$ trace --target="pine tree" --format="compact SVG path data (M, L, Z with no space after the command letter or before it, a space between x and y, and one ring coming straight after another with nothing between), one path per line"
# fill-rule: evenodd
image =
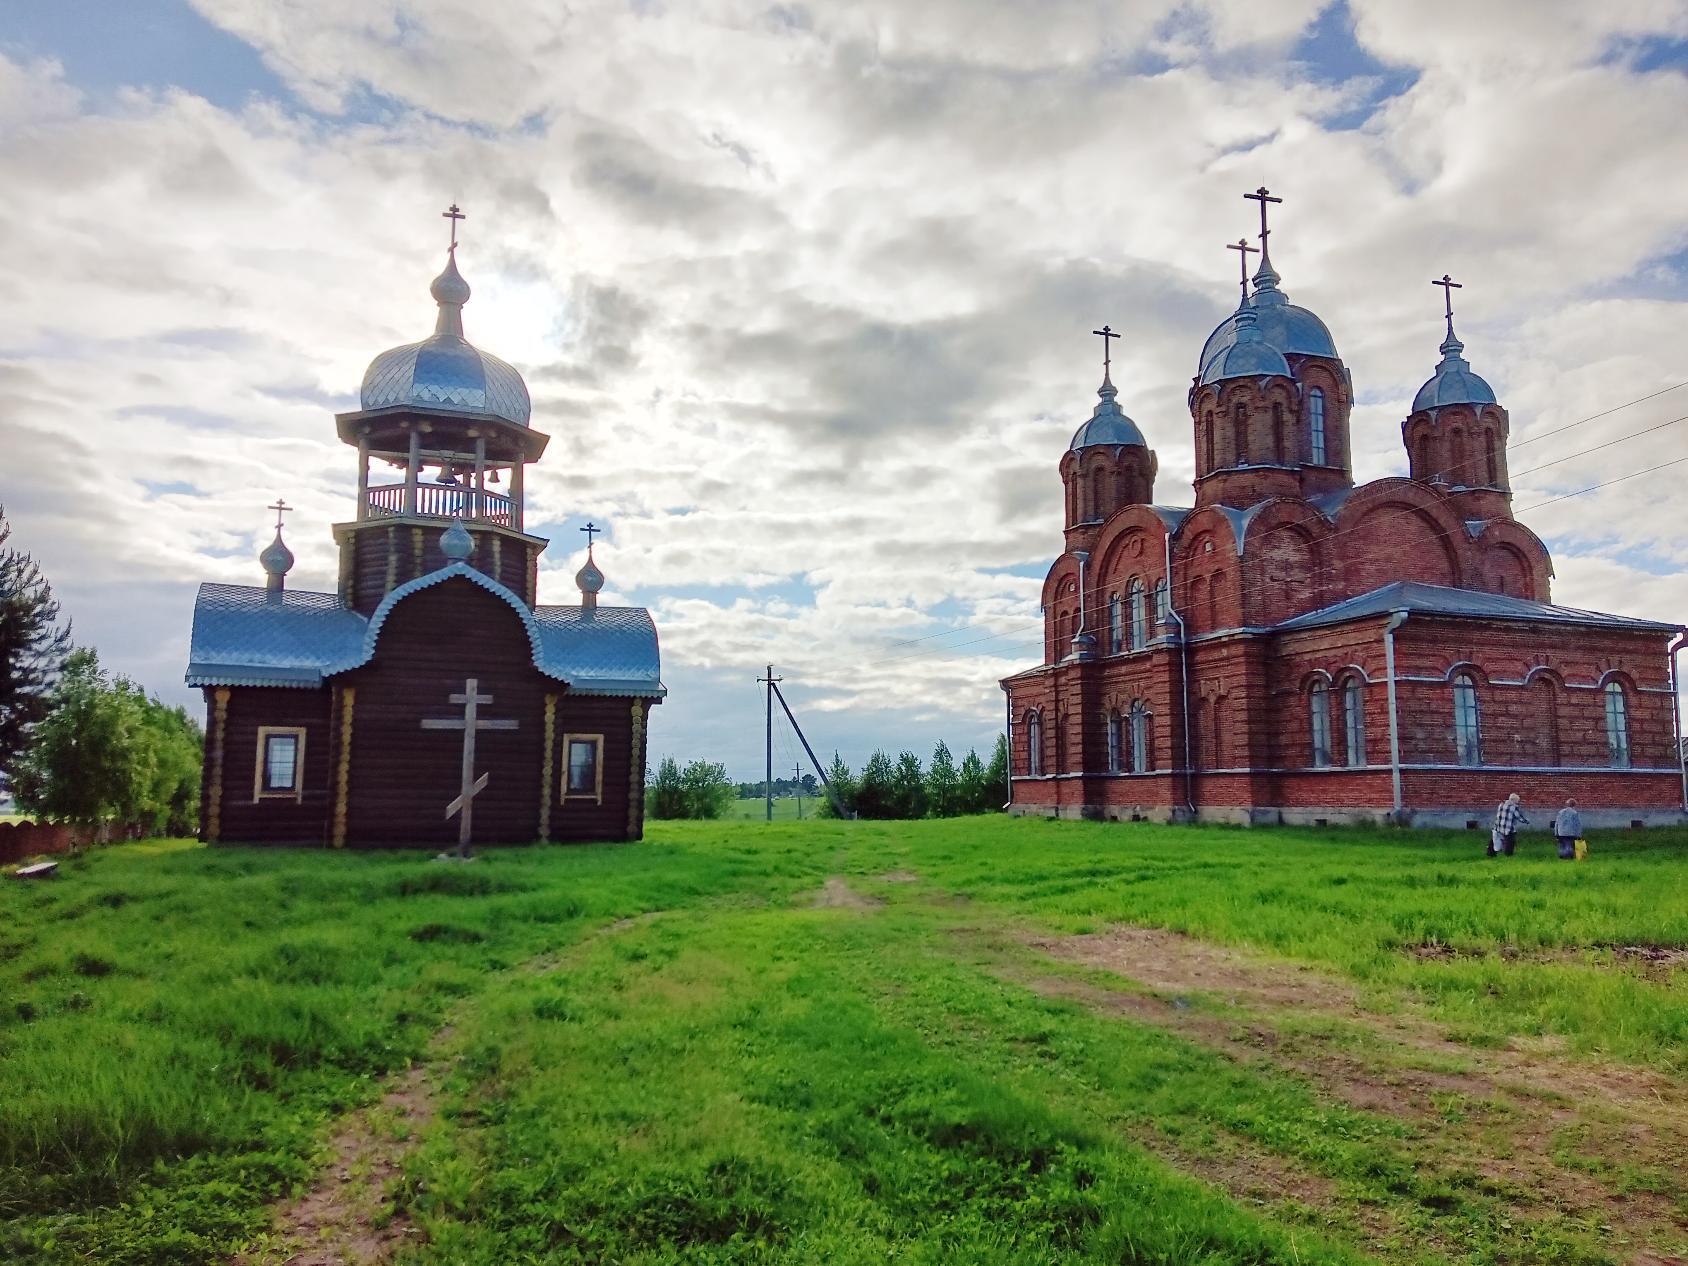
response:
M859 817L867 819L883 819L895 816L895 770L889 757L883 750L875 749L864 768L856 792L855 809Z
M958 812L966 814L984 813L995 806L988 804L988 792L986 788L986 770L975 749L970 749L959 768Z
M893 816L904 821L926 817L927 799L924 772L919 757L906 750L900 753L893 777Z
M856 811L857 786L856 781L848 765L835 749L834 759L827 771L826 776L832 791L847 813ZM829 796L820 801L817 811L818 817L837 818L838 812Z
M934 749L926 777L926 795L929 811L933 817L951 817L963 812L960 777L948 745L940 740Z
M28 744L31 729L46 716L49 696L71 649L69 625L59 625L60 609L45 578L31 556L5 546L12 530L0 505L0 785L6 784Z

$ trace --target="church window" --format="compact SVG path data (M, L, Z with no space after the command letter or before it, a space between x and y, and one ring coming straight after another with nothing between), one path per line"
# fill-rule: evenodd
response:
M1315 768L1325 768L1331 765L1331 732L1328 687L1322 679L1313 683L1309 697L1312 749L1312 763Z
M1145 590L1141 580L1133 577L1128 588L1130 616L1130 645L1132 650L1141 650L1147 643L1147 619Z
M1092 472L1092 494L1091 519L1101 520L1106 515L1106 471L1099 466Z
M1122 752L1123 726L1121 717L1117 710L1111 710L1107 716L1108 770L1114 773L1121 772L1123 767Z
M1027 714L1026 722L1027 744L1027 775L1035 777L1042 775L1042 727L1041 714L1035 710Z
M1212 469L1218 465L1214 449L1214 412L1210 409L1204 413L1203 422L1203 446L1202 459L1207 469Z
M1313 388L1308 395L1308 405L1310 448L1310 459L1313 464L1320 465L1327 464L1327 453L1325 419L1325 397L1321 389Z
M1413 477L1427 481L1433 477L1434 472L1430 470L1428 442L1428 437L1422 434L1415 440L1415 448L1416 456L1413 463Z
M1247 465L1249 461L1247 431L1248 414L1245 405L1240 403L1235 406L1233 422L1233 440L1236 465Z
M1123 611L1120 596L1116 593L1111 596L1109 602L1109 645L1110 653L1120 653L1123 649L1124 636L1123 621Z
M1616 680L1609 680L1604 687L1605 714L1609 764L1614 767L1627 768L1631 762L1631 755L1627 721L1627 700L1622 684Z
M1163 577L1155 585L1155 618L1158 623L1170 623L1170 591L1167 579Z
M253 799L283 798L298 801L302 799L302 770L306 731L302 728L288 727L260 727L258 733L258 756Z
M1364 689L1362 681L1357 677L1349 677L1343 689L1343 711L1346 758L1349 767L1365 766Z
M599 803L602 799L602 757L604 738L601 734L570 734L564 736L563 750L565 764L564 799L589 799Z
M1455 677L1453 685L1454 699L1454 725L1457 762L1468 767L1482 764L1480 714L1476 683L1470 675L1462 673Z
M1463 431L1456 429L1451 433L1451 460L1450 481L1454 487L1467 487L1469 477L1465 437Z
M1499 487L1498 458L1496 437L1493 430L1485 431L1486 486Z
M1150 740L1152 719L1143 701L1137 700L1132 703L1130 710L1130 738L1131 768L1134 773L1148 773L1153 767Z
M1273 430L1274 460L1281 464L1288 464L1292 460L1287 446L1284 424L1284 411L1281 402L1274 402L1271 407Z

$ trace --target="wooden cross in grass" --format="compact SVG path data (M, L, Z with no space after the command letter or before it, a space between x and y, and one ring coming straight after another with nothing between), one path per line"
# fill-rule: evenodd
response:
M478 778L474 775L476 735L481 730L516 730L518 721L483 719L478 716L478 705L492 703L492 696L478 693L478 678L467 678L463 692L450 695L449 702L464 705L462 718L423 718L421 728L429 730L462 730L464 735L462 750L460 792L446 807L445 817L459 816L459 840L456 856L465 860L471 856L472 810L474 797L487 787L489 775L481 774Z

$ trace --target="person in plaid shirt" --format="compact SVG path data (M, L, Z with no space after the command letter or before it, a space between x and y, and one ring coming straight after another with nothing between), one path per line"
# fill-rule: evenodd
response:
M1517 828L1530 823L1521 806L1519 793L1513 792L1497 808L1487 856L1493 857L1500 853L1510 856L1514 854Z

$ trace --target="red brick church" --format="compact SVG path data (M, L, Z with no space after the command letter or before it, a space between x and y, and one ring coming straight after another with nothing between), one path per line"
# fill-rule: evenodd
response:
M439 311L431 337L380 353L363 376L359 409L336 417L338 437L356 451L357 488L352 517L332 527L339 549L339 582L332 592L301 591L285 584L294 557L281 540L280 504L275 539L260 556L265 585L202 584L194 611L187 682L203 689L208 708L201 827L206 841L379 847L456 844L465 857L472 843L638 839L643 828L647 717L663 696L656 629L646 609L599 605L605 578L589 556L577 575L579 604L538 604L539 558L548 541L525 530L525 469L545 452L549 437L531 426L529 392L516 369L465 340L461 313L471 294L456 265L455 206L453 240L445 269L430 288Z
M1045 662L1004 680L1010 726L1012 812L1076 817L1249 823L1387 821L1425 825L1485 824L1499 799L1518 790L1538 820L1573 794L1590 826L1681 822L1685 792L1672 665L1681 627L1553 605L1551 557L1540 539L1512 514L1507 455L1509 413L1465 358L1448 305L1441 359L1402 423L1409 475L1354 485L1348 441L1353 382L1322 319L1288 300L1269 256L1263 188L1260 263L1239 307L1206 339L1188 397L1195 444L1194 506L1155 502L1156 454L1121 407L1106 363L1099 401L1059 462L1065 493L1065 548L1044 582Z

